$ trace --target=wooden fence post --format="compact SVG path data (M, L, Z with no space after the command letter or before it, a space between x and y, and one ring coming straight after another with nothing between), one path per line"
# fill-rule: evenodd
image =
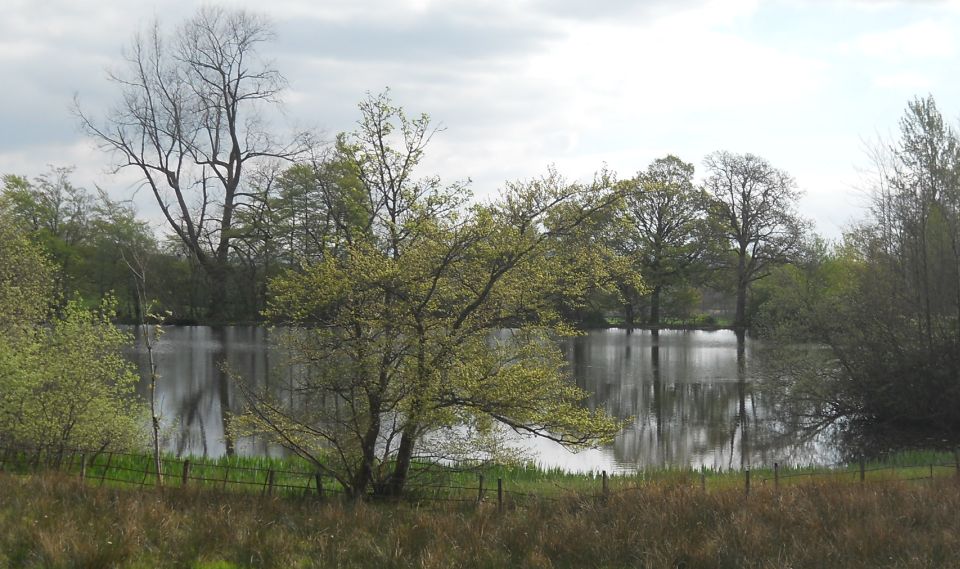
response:
M706 479L705 472L701 470L700 477L700 481L701 491L705 492L706 490Z
M478 503L482 502L484 493L484 476L481 472L479 475L479 483L477 501Z
M779 491L779 465L776 461L774 464L774 484L775 490Z
M144 476L141 482L141 487L145 486L148 477L149 477L151 462L148 460L145 467Z
M102 472L99 485L102 487L104 483L107 473L111 465L113 453L108 453L108 460Z
M745 496L749 496L750 492L751 472L748 466L745 470Z
M191 464L189 459L184 461L183 465L182 476L182 487L187 487L190 475L190 470Z
M497 493L498 511L502 512L503 508L503 479L498 477L497 482Z
M608 475L605 469L602 473L602 495L606 498L609 494L609 480Z
M275 472L273 469L269 469L267 473L266 487L265 491L268 496L272 496L274 488L275 480Z

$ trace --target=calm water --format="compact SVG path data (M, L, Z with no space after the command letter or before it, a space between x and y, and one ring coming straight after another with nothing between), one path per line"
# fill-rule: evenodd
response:
M578 385L593 394L586 404L629 422L611 446L575 454L542 439L517 439L516 444L526 449L531 458L546 467L560 467L574 471L632 471L651 466L679 466L733 468L777 462L827 462L834 458L829 448L821 444L788 445L772 434L780 426L770 414L756 383L751 362L754 345L749 338L740 343L731 331L640 331L604 330L566 341L563 347ZM282 455L283 451L254 440L229 441L224 435L225 418L242 408L242 395L222 370L223 363L261 386L269 382L268 330L258 327L197 327L169 327L154 351L161 377L157 392L164 420L172 423L165 447L175 453L214 456L230 453ZM146 376L145 349L139 348L136 355ZM146 397L148 382L141 382L141 391Z

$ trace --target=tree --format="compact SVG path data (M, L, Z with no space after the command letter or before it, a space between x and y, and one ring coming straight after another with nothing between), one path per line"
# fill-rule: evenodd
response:
M751 154L739 155L719 150L704 159L708 174L703 186L712 197L711 215L717 231L730 246L736 278L736 302L735 327L742 330L748 325L746 309L748 293L752 283L769 275L773 267L790 259L802 244L806 223L794 210L800 195L793 180L787 173L771 166L766 160Z
M135 287L122 260L123 250L135 249L144 253L140 256L145 259L156 255L156 242L146 222L137 219L131 203L111 200L101 189L98 196L69 181L73 167L50 167L49 171L29 181L25 176L4 175L0 209L10 222L41 247L56 269L54 273L60 303L77 294L95 304L110 294L116 296L119 316L125 319L136 319L138 307Z
M135 211L130 203L111 200L102 190L93 211L84 257L85 272L76 279L84 278L88 288L79 287L85 295L99 300L112 294L116 297L119 316L129 322L140 322L144 314L137 278L131 273L128 261L132 255L136 256L138 265L144 270L152 270L158 262L160 254L156 240L148 224L137 218Z
M110 76L121 92L120 101L101 125L77 108L83 126L104 148L120 157L118 169L131 168L137 171L153 194L168 225L195 258L210 282L210 316L215 320L224 318L235 212L255 199L246 189L244 183L249 166L263 159L290 160L306 151L306 135L297 135L291 143L280 143L263 125L266 106L277 103L285 79L257 54L259 47L273 36L269 24L263 18L249 13L208 6L201 9L167 38L156 23L146 36L136 35L127 58L127 71Z
M0 224L0 301L0 360L0 444L41 446L53 451L75 448L104 449L110 447L128 447L138 444L141 432L142 408L133 394L138 377L120 351L130 338L110 323L111 306L106 304L96 311L85 310L78 301L67 302L59 316L51 316L54 298L51 267L37 247L5 224Z
M615 235L620 250L634 260L646 284L650 289L650 304L649 323L656 325L660 323L661 296L665 288L682 284L708 249L706 223L707 200L702 190L695 187L693 181L694 167L673 155L653 161L646 171L625 182L625 208L621 216L622 227ZM627 299L627 327L632 329L633 319L632 301Z
M53 268L38 246L32 243L15 229L15 225L5 214L0 214L0 277L0 334L9 337L18 337L45 322L48 316L51 301L54 296Z
M599 178L591 184L569 184L554 172L531 182L508 184L500 201L492 204L467 206L463 185L443 185L437 177L417 178L413 174L434 131L426 114L410 119L384 95L368 97L361 105L360 127L341 147L366 195L361 225L341 228L342 248L299 270L291 270L272 283L271 318L295 326L283 343L300 372L288 398L246 388L250 412L233 425L242 431L264 433L337 478L351 495L402 493L416 457L482 456L481 442L496 434L496 423L579 447L612 436L618 428L612 420L576 405L586 395L565 379L565 362L551 335L568 331L553 309L550 296L561 288L572 297L581 294L594 278L557 251L555 241L613 202L608 178Z
M858 446L877 442L882 448L922 440L926 446L931 439L955 442L960 432L960 419L955 411L960 402L960 260L957 245L960 234L960 146L956 132L945 124L931 97L912 100L900 124L900 138L875 154L880 159L870 220L848 231L843 248L817 253L782 277L778 275L776 305L784 307L769 318L777 350L771 360L798 362L772 375L787 386L791 405L802 407L800 415L814 428L842 421ZM798 350L789 348L792 341L814 338L827 349L797 355Z
M8 175L3 176L3 188L0 207L17 226L43 247L57 267L56 278L61 295L68 295L77 285L77 275L81 269L83 253L82 248L88 241L94 206L94 198L90 193L70 182L71 167L51 167L47 171L30 181L24 176Z
M300 163L281 169L279 164L259 171L251 184L257 199L250 206L238 211L234 230L235 250L247 276L246 280L249 293L250 314L260 314L266 306L267 281L285 269L315 262L330 254L337 255L344 242L341 236L365 225L362 201L366 199L353 166L348 160L341 136L330 151L308 163Z

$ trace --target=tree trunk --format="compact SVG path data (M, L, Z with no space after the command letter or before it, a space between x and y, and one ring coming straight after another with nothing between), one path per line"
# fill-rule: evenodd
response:
M379 401L371 401L371 421L361 442L362 461L352 480L351 487L348 492L352 498L359 499L364 496L369 485L373 478L373 467L376 455L376 446L380 433L381 427Z
M409 426L403 431L398 449L395 467L389 481L388 491L391 496L400 496L404 488L412 461L412 457L415 446L416 437L414 433L414 427Z
M409 411L409 415L403 429L397 453L396 463L388 484L388 492L393 496L400 496L404 488L415 448L419 427L417 419L423 408L423 401L417 394ZM428 384L426 341L426 330L418 318L417 323L417 330L419 338L417 356L417 371L420 387L425 388Z
M654 326L659 326L660 320L660 309L662 285L656 285L653 289L651 295L650 318L650 324Z
M737 290L736 311L734 325L735 329L740 330L746 330L746 319L747 290L749 283L747 272L746 250L741 250L739 254L737 277Z
M624 317L626 330L628 334L633 332L635 322L634 309L634 305L632 301L628 300L624 306Z
M737 291L737 300L734 327L738 330L746 330L746 310L747 288L746 283L739 283Z
M203 267L206 274L209 286L209 295L208 316L210 325L224 324L227 320L226 298L227 294L227 284L229 269L226 263L220 263L216 261Z

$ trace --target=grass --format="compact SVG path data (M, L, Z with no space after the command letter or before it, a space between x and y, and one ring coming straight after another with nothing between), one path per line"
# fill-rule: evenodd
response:
M601 494L603 488L600 474L576 474L557 469L545 469L532 465L498 465L456 469L432 464L415 464L407 490L411 502L452 501L474 502L479 494L479 475L484 477L485 500L496 500L497 480L502 480L507 501L518 501L535 497L553 499L571 494ZM297 457L281 458L233 456L214 459L190 459L187 486L211 490L226 490L256 494L267 494L269 471L273 470L273 488L270 494L303 496L317 494L316 474L308 462ZM901 452L864 464L865 483L953 477L958 475L955 454L933 450ZM745 489L746 475L743 471L676 468L659 468L634 474L610 476L607 486L610 492L631 491L656 482L710 489ZM88 485L107 487L154 486L156 481L152 457L144 454L86 455L85 481ZM783 487L815 481L860 482L860 468L858 463L844 465L822 466L782 465L775 474L773 467L754 468L750 474L752 488L777 485ZM36 455L0 453L0 469L21 474L38 471L33 464ZM164 487L183 486L184 461L167 455L164 459ZM61 457L57 469L62 473L79 478L81 455L69 453ZM321 480L325 496L342 494L343 488L329 476Z
M697 486L663 479L601 499L570 494L555 501L531 501L500 512L492 505L435 505L425 508L403 503L390 505L261 497L256 495L191 489L137 490L83 486L76 477L59 475L0 476L0 568L288 568L359 567L482 568L521 567L546 568L683 567L687 568L920 567L953 567L960 556L960 486L952 479L861 485L828 480L779 489L761 485L746 499L741 488L732 485L703 492Z

